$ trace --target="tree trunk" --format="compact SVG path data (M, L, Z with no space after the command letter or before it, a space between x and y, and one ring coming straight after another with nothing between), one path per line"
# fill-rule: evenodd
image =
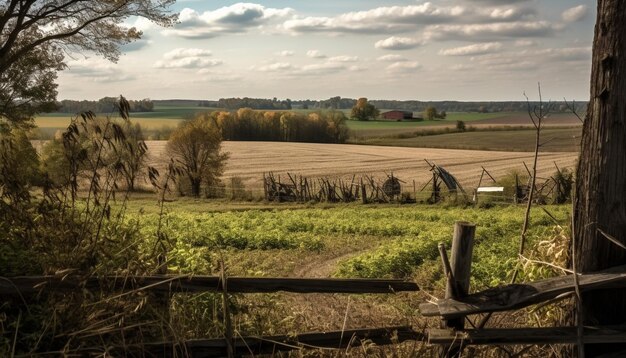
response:
M195 197L199 197L200 195L201 184L201 180L196 178L191 178L190 176L190 184L191 196Z
M583 132L581 153L578 167L574 211L575 264L578 272L591 272L626 263L626 252L603 237L599 229L626 243L626 35L626 6L619 0L598 0L597 19L594 38L589 106ZM583 308L582 322L602 325L626 322L626 290L605 290L587 293L582 296ZM585 349L586 358L604 353L625 349L625 345L588 345Z

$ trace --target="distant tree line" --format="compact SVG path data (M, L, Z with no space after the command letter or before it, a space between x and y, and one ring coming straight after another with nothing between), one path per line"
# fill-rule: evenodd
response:
M70 100L63 100L58 103L58 108L57 112L64 113L79 113L88 111L92 111L96 113L113 113L117 112L117 104L118 98L112 97L105 97L96 101L80 100L82 101ZM152 112L154 109L154 102L149 99L143 99L141 100L129 100L128 102L130 106L130 112Z
M251 98L245 97L243 98L222 98L217 101L201 101L198 106L205 107L210 107L227 109L232 110L237 110L241 108L248 108L260 110L291 110L292 108L290 99L283 100L279 100L275 97L271 99Z
M416 112L423 112L430 107L434 107L441 111L450 112L479 112L483 113L494 112L523 112L527 110L529 104L525 101L480 101L474 102L452 101L425 101L409 100L405 101L395 100L369 100L369 103L379 109L392 109ZM323 100L292 100L291 104L293 108L304 109L352 109L357 103L357 99L343 98L338 96ZM561 102L553 102L551 112L567 112L570 110ZM575 108L578 113L586 112L587 102L579 102L575 104ZM530 102L531 108L538 105L540 103Z
M343 112L334 111L322 112L316 112L307 114L284 111L259 111L248 108L243 108L235 112L217 111L205 114L214 121L219 129L224 140L251 141L274 141L297 142L330 143L344 143L348 138L348 129L345 122L347 118Z

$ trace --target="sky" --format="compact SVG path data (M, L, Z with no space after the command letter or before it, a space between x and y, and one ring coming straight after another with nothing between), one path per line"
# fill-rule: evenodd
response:
M178 23L170 28L160 27L142 18L128 18L126 24L143 31L142 39L123 47L119 62L113 63L91 54L75 54L67 58L68 68L59 75L59 99L94 99L122 94L129 99L186 99L213 100L230 97L242 97L319 100L337 96L353 98L364 97L372 99L488 101L525 100L524 93L532 100L537 98L537 84L541 84L544 99L588 100L591 62L591 49L596 12L594 0L331 0L280 0L249 2L179 0L171 9L180 16Z

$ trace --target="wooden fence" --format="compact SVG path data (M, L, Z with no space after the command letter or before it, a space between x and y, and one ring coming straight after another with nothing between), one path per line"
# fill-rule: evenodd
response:
M222 292L226 303L228 293L266 293L277 292L314 293L375 294L392 294L398 292L414 292L420 290L416 283L399 280L373 279L272 278L242 277L202 276L189 275L176 276L157 275L159 276L108 276L96 278L84 278L72 276L38 276L0 278L0 296L8 298L12 297L19 300L28 300L32 297L37 297L42 291L61 292L79 289L128 292L139 292L144 291L164 295L179 293ZM222 338L173 342L156 342L107 348L107 353L114 356L150 356L169 357L180 356L203 357L234 357L310 348L321 348L338 349L357 345L366 340L381 345L393 344L409 340L424 340L424 335L407 326L385 327L324 332L316 332L293 335L280 335L257 337L233 337L226 322L226 337ZM102 354L102 350L86 348L75 353L85 355ZM225 303L223 313L230 321L230 314Z
M445 298L419 305L422 316L442 318L440 327L428 329L424 335L407 326L359 329L330 332L314 332L291 336L233 337L227 322L225 338L176 342L163 342L145 343L140 346L111 347L111 352L125 356L129 351L152 354L158 356L175 356L183 353L192 356L206 357L237 356L307 348L343 348L357 344L366 339L377 344L390 344L410 340L423 340L441 347L439 351L441 357L459 357L467 345L520 345L626 343L626 326L584 327L582 332L575 327L495 329L478 327L467 330L464 325L467 316L514 310L570 297L578 286L581 292L602 289L626 288L626 265L595 273L579 275L576 283L573 275L551 278L528 283L506 285L469 294L469 287L475 225L458 221L455 226L450 260L443 243L439 247L447 285ZM0 296L25 300L38 295L42 290L65 291L80 289L95 290L148 291L167 295L177 293L222 292L226 303L228 293L264 293L273 292L375 294L388 294L398 292L414 292L420 290L416 283L399 280L371 279L266 278L207 276L161 276L110 276L95 278L85 278L70 276L49 276L0 278ZM224 303L224 315L228 321L231 315ZM78 353L93 354L87 349Z
M582 332L576 327L572 327L497 329L484 329L482 324L472 329L465 329L464 324L468 315L486 313L488 318L492 313L521 309L532 305L549 303L571 297L577 288L582 292L601 289L626 288L626 265L595 273L585 274L570 275L546 279L528 283L505 285L470 294L469 288L474 231L474 224L456 222L450 261L444 247L440 243L440 252L447 283L446 297L435 302L420 304L420 313L427 317L442 317L441 327L427 329L426 336L428 343L440 345L440 357L460 357L464 347L471 345L525 345L626 343L626 326L594 327L583 327Z

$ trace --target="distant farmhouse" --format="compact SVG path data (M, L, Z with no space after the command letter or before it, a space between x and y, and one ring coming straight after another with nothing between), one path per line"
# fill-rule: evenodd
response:
M422 120L422 118L420 117L415 117L413 116L413 112L409 111L392 110L390 111L381 113L380 118L382 120L394 121L413 120Z

